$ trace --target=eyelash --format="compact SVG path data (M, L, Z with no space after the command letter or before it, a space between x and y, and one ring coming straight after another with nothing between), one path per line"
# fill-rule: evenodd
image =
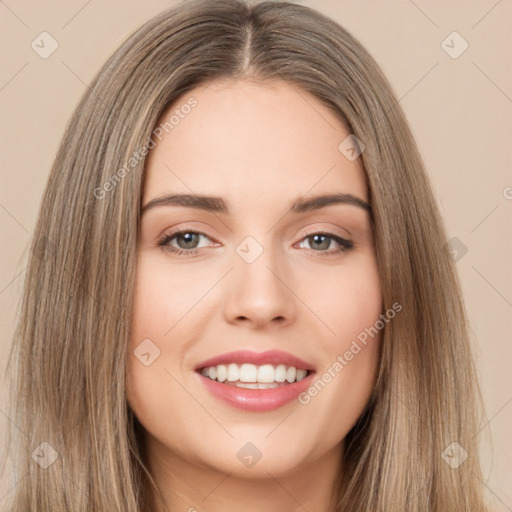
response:
M168 244L170 241L180 235L185 234L194 234L210 238L204 232L191 229L185 229L165 234L158 240L158 246L178 256L190 257L198 253L200 249L192 249L188 250L178 249ZM346 252L353 248L353 242L340 237L332 233L320 231L313 231L306 234L301 240L301 242L315 235L324 235L333 240L341 246L338 249L326 251L316 251L308 249L318 254L315 255L319 257L327 257Z

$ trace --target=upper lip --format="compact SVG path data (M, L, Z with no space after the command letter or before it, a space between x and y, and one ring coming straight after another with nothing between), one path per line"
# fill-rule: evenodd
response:
M257 366L267 364L277 365L282 364L288 366L292 366L298 369L310 370L314 370L313 365L289 353L277 350L273 350L262 352L255 352L247 350L241 350L223 354L204 361L195 366L196 371L206 367L216 366L222 364L228 364L232 363L241 364L246 363L253 364Z

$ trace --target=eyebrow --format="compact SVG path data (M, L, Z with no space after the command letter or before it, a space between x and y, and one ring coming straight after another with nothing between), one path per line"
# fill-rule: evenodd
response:
M226 203L221 197L215 196L188 194L173 194L155 198L148 202L141 210L141 214L153 208L164 206L182 206L204 210L208 212L228 214L230 213ZM371 213L371 207L369 203L351 194L340 193L336 194L329 194L319 195L307 198L299 197L292 202L289 211L292 213L299 214L322 208L330 205L339 204L344 204L359 207Z

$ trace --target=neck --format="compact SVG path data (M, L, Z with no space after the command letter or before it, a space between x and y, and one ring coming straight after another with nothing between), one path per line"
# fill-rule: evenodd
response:
M196 464L169 450L153 438L148 436L147 451L150 470L156 484L161 491L165 505L159 504L157 498L152 509L158 512L182 511L187 512L238 512L242 509L247 512L302 512L306 510L322 512L334 512L333 491L339 478L342 451L339 444L324 456L279 475L270 469L254 478L239 475L236 471L222 472L212 467Z

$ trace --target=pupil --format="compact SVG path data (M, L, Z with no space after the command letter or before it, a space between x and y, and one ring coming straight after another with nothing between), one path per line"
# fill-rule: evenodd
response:
M322 247L319 248L327 249L329 245L329 240L327 236L325 235L320 235L316 234L318 235L313 235L314 244L315 243L317 243L319 238L324 238L324 242L319 242ZM327 240L327 244L326 242Z
M193 245L195 244L193 243L198 241L194 238L198 236L196 233L186 233L178 237L178 241L180 238L185 239L185 246L187 247L181 247L184 248L188 248L186 249L195 248L188 245ZM180 247L183 245L179 243Z

